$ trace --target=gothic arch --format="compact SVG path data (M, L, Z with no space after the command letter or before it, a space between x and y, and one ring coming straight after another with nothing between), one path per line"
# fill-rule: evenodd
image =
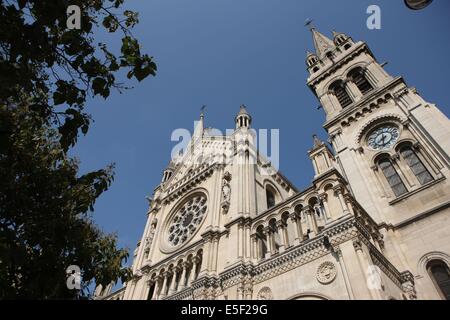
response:
M424 255L420 258L418 262L417 269L419 273L419 275L424 276L428 274L427 270L426 269L427 264L433 260L440 260L447 264L447 265L450 269L450 256L446 253L438 251L433 251Z
M315 292L306 292L298 294L297 294L287 299L288 300L334 300L329 297L323 294Z
M372 156L371 160L371 164L376 166L379 161L386 158L389 159L396 154L395 153L393 150L383 150L376 153L376 154Z
M417 142L410 138L404 138L406 139L402 139L395 144L393 148L396 152L399 152L401 148L406 146L413 147L413 145Z
M291 207L290 206L286 206L284 207L279 210L278 209L277 215L280 216L284 213L286 212L290 212L288 213L292 212L291 209Z
M276 220L279 215L279 212L274 213L270 214L268 217L267 216L265 220L264 218L264 224L266 225L268 224L270 220L274 219Z
M292 203L292 205L290 207L289 212L295 212L295 208L298 206L304 207L305 203L303 199L299 200L298 200Z
M275 206L284 200L281 193L279 189L274 183L267 179L263 182L266 198L266 202L268 202L267 196L269 192L273 194L274 198L274 205L272 206L268 206L268 209Z
M309 204L314 198L318 200L319 199L319 195L318 192L314 192L312 193L305 198L304 202L306 205L310 205Z
M349 65L349 67L347 67L343 73L344 78L347 79L348 79L349 73L350 73L354 70L358 68L360 68L367 72L367 67L368 63L364 61Z
M335 187L338 183L339 182L335 179L327 179L323 181L317 186L317 190L321 192L325 192L326 187L330 186L331 184L331 187Z

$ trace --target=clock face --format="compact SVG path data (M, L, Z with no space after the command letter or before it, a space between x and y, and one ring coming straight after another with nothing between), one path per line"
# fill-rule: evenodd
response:
M368 144L372 149L377 150L383 150L391 148L395 144L399 137L399 129L394 126L384 126L375 130L369 135L368 140Z
M201 223L206 212L207 208L206 201L206 197L202 195L197 195L186 202L177 212L174 216L169 226L168 231L168 239L169 243L173 246L177 246L187 241L194 233L197 229Z

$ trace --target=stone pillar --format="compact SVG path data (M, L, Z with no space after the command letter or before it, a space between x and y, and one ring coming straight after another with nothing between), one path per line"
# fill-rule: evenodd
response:
M167 282L169 274L169 273L167 270L163 275L163 282L161 288L161 292L159 296L159 298L163 298L167 296L166 292L168 288L167 286Z
M348 271L346 267L342 251L339 247L335 247L334 249L335 255L335 257L339 264L341 269L348 295L350 300L354 300L354 295L349 276Z
M197 265L199 261L199 258L197 257L193 257L192 262L192 268L189 277L188 284L189 288L192 284L195 279L196 281L196 271Z
M252 257L251 252L251 238L250 233L251 235L251 224L246 224L245 229L245 235L246 251L245 255L247 260L251 260Z
M212 237L209 235L204 238L205 243L203 249L204 249L203 254L203 262L201 266L200 273L200 275L205 275L209 273L210 271L210 265L212 253L211 252L213 249Z
M273 247L272 236L272 232L269 226L264 229L264 232L266 236L267 241L268 251L266 254L266 258L269 258L274 252Z
M213 272L216 272L217 270L218 249L219 241L219 235L215 235L217 236L214 236L212 241L213 243L213 250L212 261L212 265L211 267ZM198 259L198 263L200 263L200 258L198 257L194 257Z
M177 275L180 270L179 271L179 267L174 267L173 270L172 274L172 278L171 285L169 290L170 294L173 294L177 292Z
M252 258L257 261L258 259L259 261L258 245L258 241L257 234L253 234L251 235L252 247Z
M324 211L324 213L327 219L326 219L328 224L329 223L333 220L333 216L329 208L328 203L328 194L326 193L324 193L320 195L319 198L323 205L325 213Z
M181 290L185 288L186 286L186 280L187 270L189 266L188 262L186 261L184 261L182 265L182 273L180 277L179 289L177 290Z
M291 213L290 217L291 221L295 224L296 237L294 241L294 245L299 245L303 240L304 235L303 234L301 223L301 218L298 214L294 212L295 213Z
M341 185L336 188L334 188L334 190L338 198L341 205L342 210L344 215L349 213L349 210L343 196L342 189Z
M243 258L244 247L243 230L243 225L242 223L238 223L238 258L241 259Z
M320 218L321 226L325 225L327 221L324 210L322 210L322 208L320 204L318 203L316 204L315 204L313 209L313 213L315 216L317 220L316 221ZM318 222L317 224L319 224ZM320 214L317 214L318 213Z
M310 239L316 236L318 232L318 230L315 217L314 218L314 214L310 208L305 208L304 211L304 213L308 220L311 228L309 235L309 237Z
M149 279L147 280L145 280L144 285L144 289L142 293L142 298L140 299L144 300L147 300L148 298L149 293L151 285L151 280Z
M353 99L354 101L358 101L361 99L362 95L362 94L357 86L351 81L346 81L346 90Z
M282 220L278 220L277 223L278 233L281 234L282 239L283 243L279 248L280 253L281 252L284 252L287 247L288 249L289 245L288 238L287 234L286 225Z
M354 240L353 239L353 244L358 260L362 273L363 273L367 283L367 289L371 298L375 300L381 300L381 298L380 294L378 290L369 288L368 284L370 280L369 278L368 280L368 274L370 270L369 268L369 264L366 257L364 253L363 246L362 242L358 239ZM381 274L380 276L380 286L381 284Z
M159 295L158 292L160 289L160 285L161 277L159 276L155 278L155 286L154 291L152 296L152 300L157 300L159 299Z

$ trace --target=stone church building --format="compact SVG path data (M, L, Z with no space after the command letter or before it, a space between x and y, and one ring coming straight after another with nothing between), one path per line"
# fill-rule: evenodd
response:
M215 135L204 127L202 115L186 151L173 159L163 173L162 182L156 187L147 215L147 221L142 238L134 253L133 278L116 292L111 293L111 288L96 288L97 299L149 300L178 299L262 299L450 299L450 121L436 106L424 100L414 88L408 87L403 78L389 75L375 57L365 42L355 42L346 34L334 32L332 39L312 28L315 52L307 55L308 84L326 113L325 129L329 137L329 145L314 137L312 149L308 153L314 168L312 184L304 190L299 190L270 163L255 147L255 134L251 128L252 118L243 105L235 118L236 128L232 134Z

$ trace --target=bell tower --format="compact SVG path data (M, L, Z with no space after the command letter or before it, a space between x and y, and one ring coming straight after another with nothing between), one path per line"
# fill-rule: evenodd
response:
M380 64L365 42L360 41L356 42L344 33L334 32L332 40L312 27L312 33L315 53L308 53L306 61L309 74L308 85L320 102L326 114L325 128L328 134L335 153L336 160L350 184L353 193L378 222L387 221L393 223L399 223L419 213L439 206L448 201L448 194L444 197L444 190L450 190L446 177L449 177L450 123L445 115L434 105L424 100L414 88L408 86L402 77L393 77L384 70L384 64Z
M307 84L320 102L326 115L324 127L329 136L329 140L333 148L336 165L348 181L351 191L356 199L379 225L385 241L385 253L396 265L412 270L418 280L418 286L424 288L423 292L428 292L430 297L436 297L430 278L426 273L429 253L450 251L449 242L450 193L450 121L434 104L426 101L415 88L409 86L401 76L392 76L384 70L385 63L379 63L365 41L354 41L344 33L333 32L333 40L311 27L315 52L316 53L307 53L306 62L309 75Z

